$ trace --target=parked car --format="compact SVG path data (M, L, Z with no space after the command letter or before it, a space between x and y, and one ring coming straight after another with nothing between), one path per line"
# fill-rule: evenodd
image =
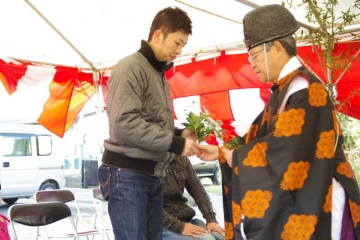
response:
M65 187L65 177L62 157L56 150L56 143L61 139L54 135L40 125L24 124L15 124L5 123L0 125L0 168L1 196L4 202L8 204L13 204L20 198L33 196L36 191L41 190L61 189Z
M217 185L221 184L222 180L221 170L218 161L206 161L206 162L201 160L195 156L191 156L193 157L189 157L189 158L196 173L199 178L204 178L206 177L210 178L213 184Z

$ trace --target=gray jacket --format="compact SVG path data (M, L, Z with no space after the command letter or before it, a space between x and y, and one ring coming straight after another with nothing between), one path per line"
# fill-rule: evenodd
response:
M151 48L146 41L142 41L141 49L119 61L112 71L108 84L108 95L107 114L109 118L109 139L105 139L104 146L106 150L103 157L103 162L108 165L116 167L136 170L151 174L155 176L164 176L166 167L170 161L175 157L173 153L180 154L184 147L185 139L180 137L175 136L174 127L174 120L168 83L164 75L165 71L172 66L166 66L166 62L162 62L157 60Z

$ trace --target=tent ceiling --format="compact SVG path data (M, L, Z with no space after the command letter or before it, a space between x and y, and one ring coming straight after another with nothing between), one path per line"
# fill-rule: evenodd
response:
M0 2L0 28L2 32L0 40L0 55L22 60L68 66L75 66L88 69L100 69L110 67L122 57L135 51L139 48L141 39L146 39L152 19L159 10L168 6L178 6L188 12L193 22L193 34L189 39L189 44L183 49L183 54L187 54L210 48L216 49L224 46L241 44L243 38L241 21L244 15L252 9L251 4L263 5L265 1L257 0L250 1L242 0L158 0L154 1L142 0L121 1L117 0L54 0L50 1L40 0L9 0ZM83 56L82 57L42 19L34 9L38 10ZM301 22L308 24L305 18L305 8L298 7L297 9L290 9ZM340 1L338 10L345 10L352 1ZM272 0L265 3L281 3L281 0Z
M211 47L227 43L240 42L242 38L241 27L239 23L229 21L170 0L158 0L154 1L142 0L123 1L113 0L79 0L75 1L69 0L56 0L52 1L33 0L29 2L40 12L97 68L108 67L117 62L120 58L137 50L140 46L140 39L147 39L152 19L159 10L168 6L178 6L187 11L193 22L193 33L186 48L191 50L211 46ZM0 2L0 27L3 33L0 42L0 54L17 59L49 63L68 66L76 66L84 68L90 67L25 1L17 0ZM228 13L228 17L241 22L241 15L236 16L235 11L226 11L230 9L241 9L241 4L234 1L228 1L228 7L221 3L223 10L218 13L224 16ZM210 3L208 11L214 11L221 2L217 0ZM250 7L245 7L246 11L252 10Z

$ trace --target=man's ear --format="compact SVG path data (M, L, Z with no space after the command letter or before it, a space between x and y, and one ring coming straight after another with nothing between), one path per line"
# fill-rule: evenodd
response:
M159 29L155 31L154 30L152 41L157 44L161 43L163 35L160 29Z
M275 49L277 53L279 53L285 50L284 49L284 48L279 41L275 41L273 46L274 46Z

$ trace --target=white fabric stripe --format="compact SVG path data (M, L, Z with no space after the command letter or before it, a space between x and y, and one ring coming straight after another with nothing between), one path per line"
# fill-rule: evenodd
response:
M6 63L12 63L16 65L21 65L21 63L17 61L12 59L5 56L0 56L0 60L1 59Z
M332 181L333 186L332 193L332 209L331 234L332 240L340 240L341 235L342 221L345 204L345 191L343 187L341 185L334 177Z
M181 129L185 127L181 124L188 121L185 119L189 116L186 115L192 112L196 114L199 114L201 110L204 112L201 107L200 96L198 95L194 95L196 96L192 96L177 98L173 99L173 101L174 111L177 118L177 120L175 120L175 127L177 127Z
M243 136L248 130L252 122L263 109L265 104L260 96L260 88L248 88L244 89L229 90L229 97L230 107L235 120L231 124L232 127L234 127L235 131L239 136ZM173 99L174 112L177 118L175 121L175 127L182 128L184 126L180 123L186 122L187 115L189 112L193 112L197 115L200 111L205 113L205 111L201 103L200 96L196 95L192 96L177 98ZM223 107L219 105L219 108Z
M230 104L235 121L231 123L231 126L235 128L235 132L240 136L243 136L248 130L250 126L253 121L257 116L264 108L265 103L260 96L260 88L248 88L246 89L242 89L230 90L229 93L230 100Z
M56 72L56 68L50 67L51 68L36 66L27 66L27 70L24 76L19 80L17 89L11 96L7 94L4 87L0 83L0 102L5 104L0 104L0 112L7 113L0 115L0 122L36 122L43 110L43 106L50 96L49 85L53 79Z
M49 67L35 66L29 65L28 64L26 74L18 81L29 87L33 87L37 86L40 82L46 82L50 83L53 79L56 72L56 69L53 67Z

